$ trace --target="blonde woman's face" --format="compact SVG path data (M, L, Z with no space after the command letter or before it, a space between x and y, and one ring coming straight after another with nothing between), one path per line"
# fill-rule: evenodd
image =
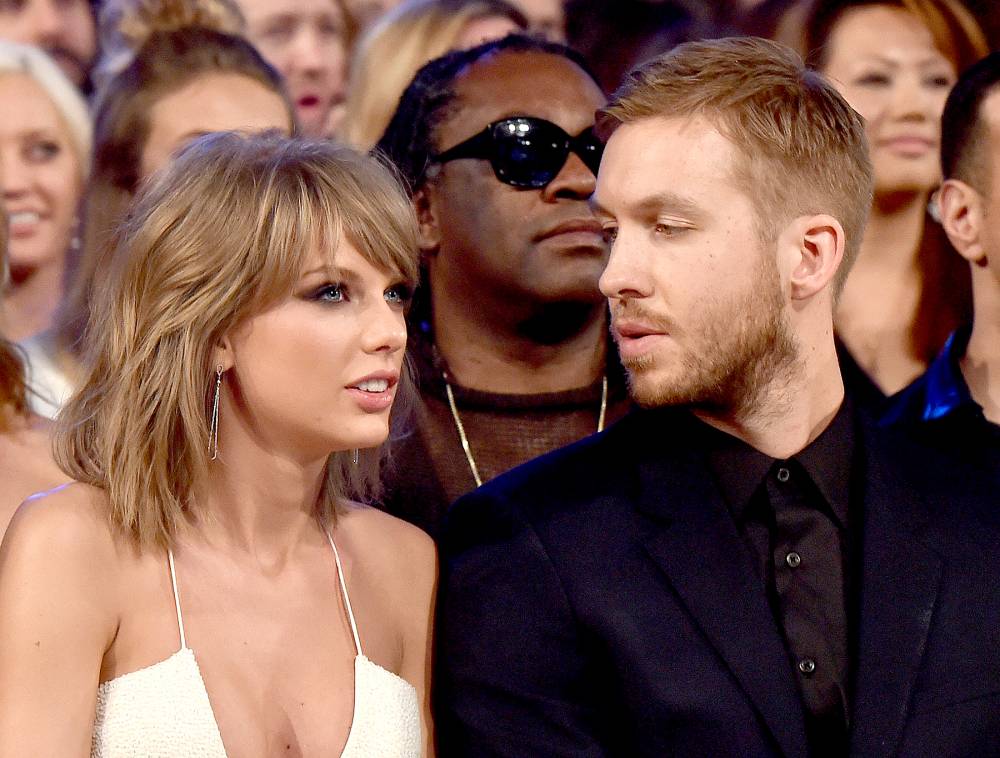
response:
M875 5L848 10L836 24L828 41L828 60L823 70L845 98L864 117L875 172L876 194L933 190L941 181L939 166L940 119L948 93L956 80L955 66L935 47L931 33L921 21L907 11L887 6Z
M82 168L72 145L69 133L49 97L34 80L23 74L0 75L0 111L5 115L0 121L0 178L9 226L9 255L11 268L16 278L19 271L62 261L69 246L82 189Z
M334 0L238 0L247 21L247 36L264 57L282 74L295 107L298 119L304 133L310 136L325 136L333 115L342 107L346 94L348 52L347 48L346 19L340 5Z
M142 155L141 176L146 178L166 165L181 148L193 139L206 133L233 130L258 133L273 128L290 135L291 125L284 101L277 93L249 77L236 74L205 74L156 102L150 110L149 119L150 130Z
M389 416L401 372L406 339L404 309L409 299L409 289L390 273L372 266L347 240L342 240L331 263L329 256L314 248L290 297L244 323L229 339L230 352L222 356L232 370L227 373L227 405L234 395L240 402L220 411L221 424L236 422L261 438L258 442L274 450L293 451L296 456L324 460L330 452L376 446L386 439L389 429ZM230 432L222 426L220 440Z

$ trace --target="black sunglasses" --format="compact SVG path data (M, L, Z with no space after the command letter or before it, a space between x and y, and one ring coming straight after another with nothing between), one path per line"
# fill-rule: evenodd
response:
M489 160L498 180L514 187L539 189L551 182L563 168L572 150L596 177L604 147L589 127L574 138L557 125L544 119L526 116L515 116L491 123L481 132L434 157L434 161L442 163L465 158Z

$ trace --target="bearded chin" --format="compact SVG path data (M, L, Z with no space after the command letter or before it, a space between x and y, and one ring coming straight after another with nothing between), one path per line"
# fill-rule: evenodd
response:
M700 328L698 338L688 343L671 365L663 365L654 354L648 354L624 361L632 398L640 407L688 406L728 417L753 415L760 412L765 401L784 385L799 365L798 346L786 318L777 282L777 272L761 271L761 278L746 296L724 306L707 309L707 320Z

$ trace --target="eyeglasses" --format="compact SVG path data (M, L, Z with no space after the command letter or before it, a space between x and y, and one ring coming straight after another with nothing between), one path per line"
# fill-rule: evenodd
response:
M516 116L491 123L481 132L436 156L434 160L439 163L468 158L489 160L498 180L514 187L540 189L550 183L563 168L572 150L596 177L604 146L589 127L574 138L557 125L544 119L526 116Z

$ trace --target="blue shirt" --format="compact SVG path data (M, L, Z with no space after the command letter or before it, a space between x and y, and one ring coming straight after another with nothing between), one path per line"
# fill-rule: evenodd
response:
M960 368L960 362L965 353L971 333L971 326L965 326L952 333L939 354L922 376L888 400L887 409L882 418L882 425L900 427L935 446L961 452L985 452L995 462L1000 462L1000 425L994 424L984 416L982 407L973 399Z

